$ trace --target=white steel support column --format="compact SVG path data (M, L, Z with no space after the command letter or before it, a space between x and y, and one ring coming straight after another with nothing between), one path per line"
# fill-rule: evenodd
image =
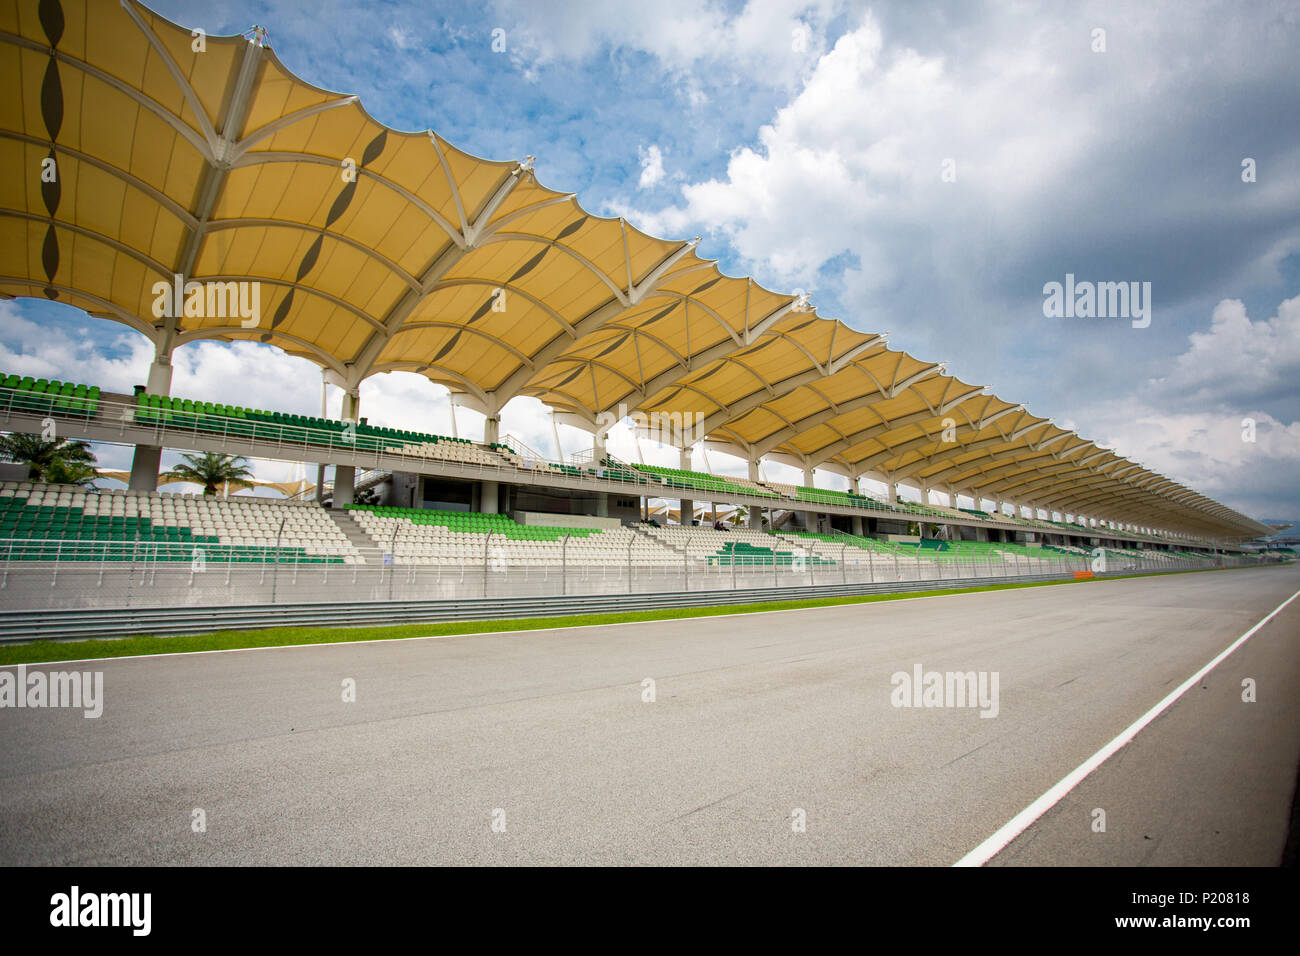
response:
M355 465L335 465L334 484L332 495L332 508L340 509L355 501ZM359 388L355 387L344 391L341 418L345 421L357 423L359 414Z
M606 434L605 430L598 428L593 434L592 457L591 465L602 475L605 460L607 456ZM609 513L609 495L605 492L596 492L594 498L595 515L601 517L607 517Z
M802 513L805 530L812 531L818 530L818 512L805 510ZM806 465L804 466L803 475L804 486L810 488L815 488L815 469Z
M147 390L150 394L169 395L173 372L173 368L171 364L169 355L159 355L151 365L148 373L147 384Z
M499 486L497 481L483 481L480 485L479 501L480 505L480 512L486 514L496 514L499 510ZM500 426L499 414L491 414L484 417L484 428L483 443L489 445L498 443Z
M682 498L679 501L681 527L691 527L693 520L694 500ZM680 448L679 459L679 468L684 471L692 471L691 456L691 447Z
M317 465L317 474L315 499L318 503L322 501L324 494L324 487L326 466L323 462ZM321 395L321 408L320 415L322 419L327 417L327 383L326 371L322 368Z
M161 463L161 446L145 445L136 445L133 455L132 463L128 485L131 490L148 491L156 491Z
M128 486L131 490L156 491L161 463L162 446L148 445L136 445L134 450ZM165 396L170 394L173 368L170 361L170 354L159 351L148 372L146 387L147 393Z

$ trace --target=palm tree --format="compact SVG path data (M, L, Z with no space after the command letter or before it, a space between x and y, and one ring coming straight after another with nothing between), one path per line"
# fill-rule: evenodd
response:
M64 439L47 440L36 434L11 433L0 437L0 459L28 465L28 480L90 485L96 476L94 465L97 460L87 441L72 441Z
M253 474L245 457L208 452L201 454L182 454L185 463L177 465L164 475L165 479L202 485L205 496L214 496L219 486L229 484L249 487L243 480L252 478Z
M93 464L88 462L56 458L44 471L43 480L50 483L73 485L91 489L95 488L94 482L98 477L98 473Z

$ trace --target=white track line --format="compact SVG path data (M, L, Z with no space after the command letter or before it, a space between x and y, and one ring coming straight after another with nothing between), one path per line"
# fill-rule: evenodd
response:
M1215 667L1249 639L1300 595L1297 591L1131 725L970 852L952 865L956 867L976 867L984 865L1057 803L1105 761L1124 746Z

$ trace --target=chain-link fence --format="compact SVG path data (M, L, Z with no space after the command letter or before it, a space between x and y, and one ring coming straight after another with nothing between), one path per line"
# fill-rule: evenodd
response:
M717 590L977 580L1204 569L1267 563L1263 557L1154 553L1143 555L1097 550L1089 554L989 550L975 555L897 548L877 552L824 541L804 548L785 540L771 556L699 550L691 544L650 557L629 547L626 555L605 554L598 562L563 540L546 558L520 556L502 536L487 536L480 555L469 559L371 548L345 558L246 547L194 546L170 543L45 540L0 540L0 609L248 605L313 602L357 602Z

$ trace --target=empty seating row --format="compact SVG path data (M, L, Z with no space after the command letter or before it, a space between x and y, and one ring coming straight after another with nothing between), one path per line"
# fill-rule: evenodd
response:
M290 561L300 563L356 563L358 551L323 509L312 502L255 503L251 497L222 498L129 491L89 491L80 487L7 482L0 484L0 560L134 560L232 562Z
M812 503L840 505L868 510L873 510L915 515L940 515L939 510L917 503L901 501L891 504L855 492L807 486L794 486L767 481L768 486L779 491L782 495L800 501Z
M392 556L394 564L476 567L504 570L511 567L624 566L630 558L638 567L679 567L681 558L652 540L625 527L601 529L522 525L505 515L402 508L356 506L347 510L360 527Z
M707 557L708 564L712 566L725 567L782 566L805 567L809 564L820 566L837 564L834 560L815 553L778 549L775 544L769 546L757 545L742 541L724 543L717 552Z
M646 527L645 532L680 553L685 552L688 558L708 566L736 567L749 566L795 566L808 564L834 564L833 560L815 556L810 557L807 552L780 548L781 540L763 532L751 529L735 529L731 531L720 531L702 528L684 528L680 526Z
M652 479L648 476L627 465L611 457L603 458L600 466L596 473L598 477L641 484L650 484Z
M822 554L835 555L840 547L847 547L846 561L854 550L888 557L900 561L900 566L920 561L987 566L991 561L1014 565L1030 558L1063 565L1073 557L1061 551L1009 542L987 542L929 539L923 538L918 541L894 541L843 534L828 535L811 532L784 531L777 533L790 540L821 542L810 546Z
M698 472L650 465L635 465L636 470L655 476L670 488L708 493L752 495L779 499L780 495L752 483L739 484L731 478Z
M358 423L151 394L142 391L135 396L135 421L279 443L354 447L360 451L387 452L434 460L497 467L539 468L573 477L624 481L645 486L647 492L665 485L668 490L707 495L710 501L736 496L753 496L939 518L997 519L1030 528L1074 534L1101 531L1085 524L904 501L889 503L852 491L788 485L651 465L628 465L609 456L590 467L562 463L525 461L504 443L477 444L469 440ZM0 377L0 401L19 411L90 418L100 412L101 393L99 387L8 373ZM1164 540L1158 536L1125 531L1125 535L1153 541Z
M362 505L346 505L346 510L353 511L360 517L369 514L408 522L413 526L434 526L444 528L452 532L483 534L499 534L511 539L524 540L558 540L568 535L572 537L582 537L599 533L599 529L524 525L516 522L508 515L444 510Z
M404 448L441 445L474 450L474 443L466 440L360 423L280 412L273 412L218 403L191 400L141 392L136 397L135 420L145 424L159 424L269 441L335 446L354 446L361 451L396 451Z
M439 440L435 442L424 442L408 444L396 448L397 453L427 459L472 464L480 464L501 467L504 463L501 456L497 451L468 442Z
M101 393L99 387L13 374L0 376L0 388L13 409L36 414L47 414L51 412L72 416L90 418L97 412Z
M873 565L880 559L888 559L897 563L899 567L912 567L917 562L915 548L907 548L899 543L847 534L827 534L799 531L780 531L775 534L798 546L810 549L817 553L838 558L850 563Z

